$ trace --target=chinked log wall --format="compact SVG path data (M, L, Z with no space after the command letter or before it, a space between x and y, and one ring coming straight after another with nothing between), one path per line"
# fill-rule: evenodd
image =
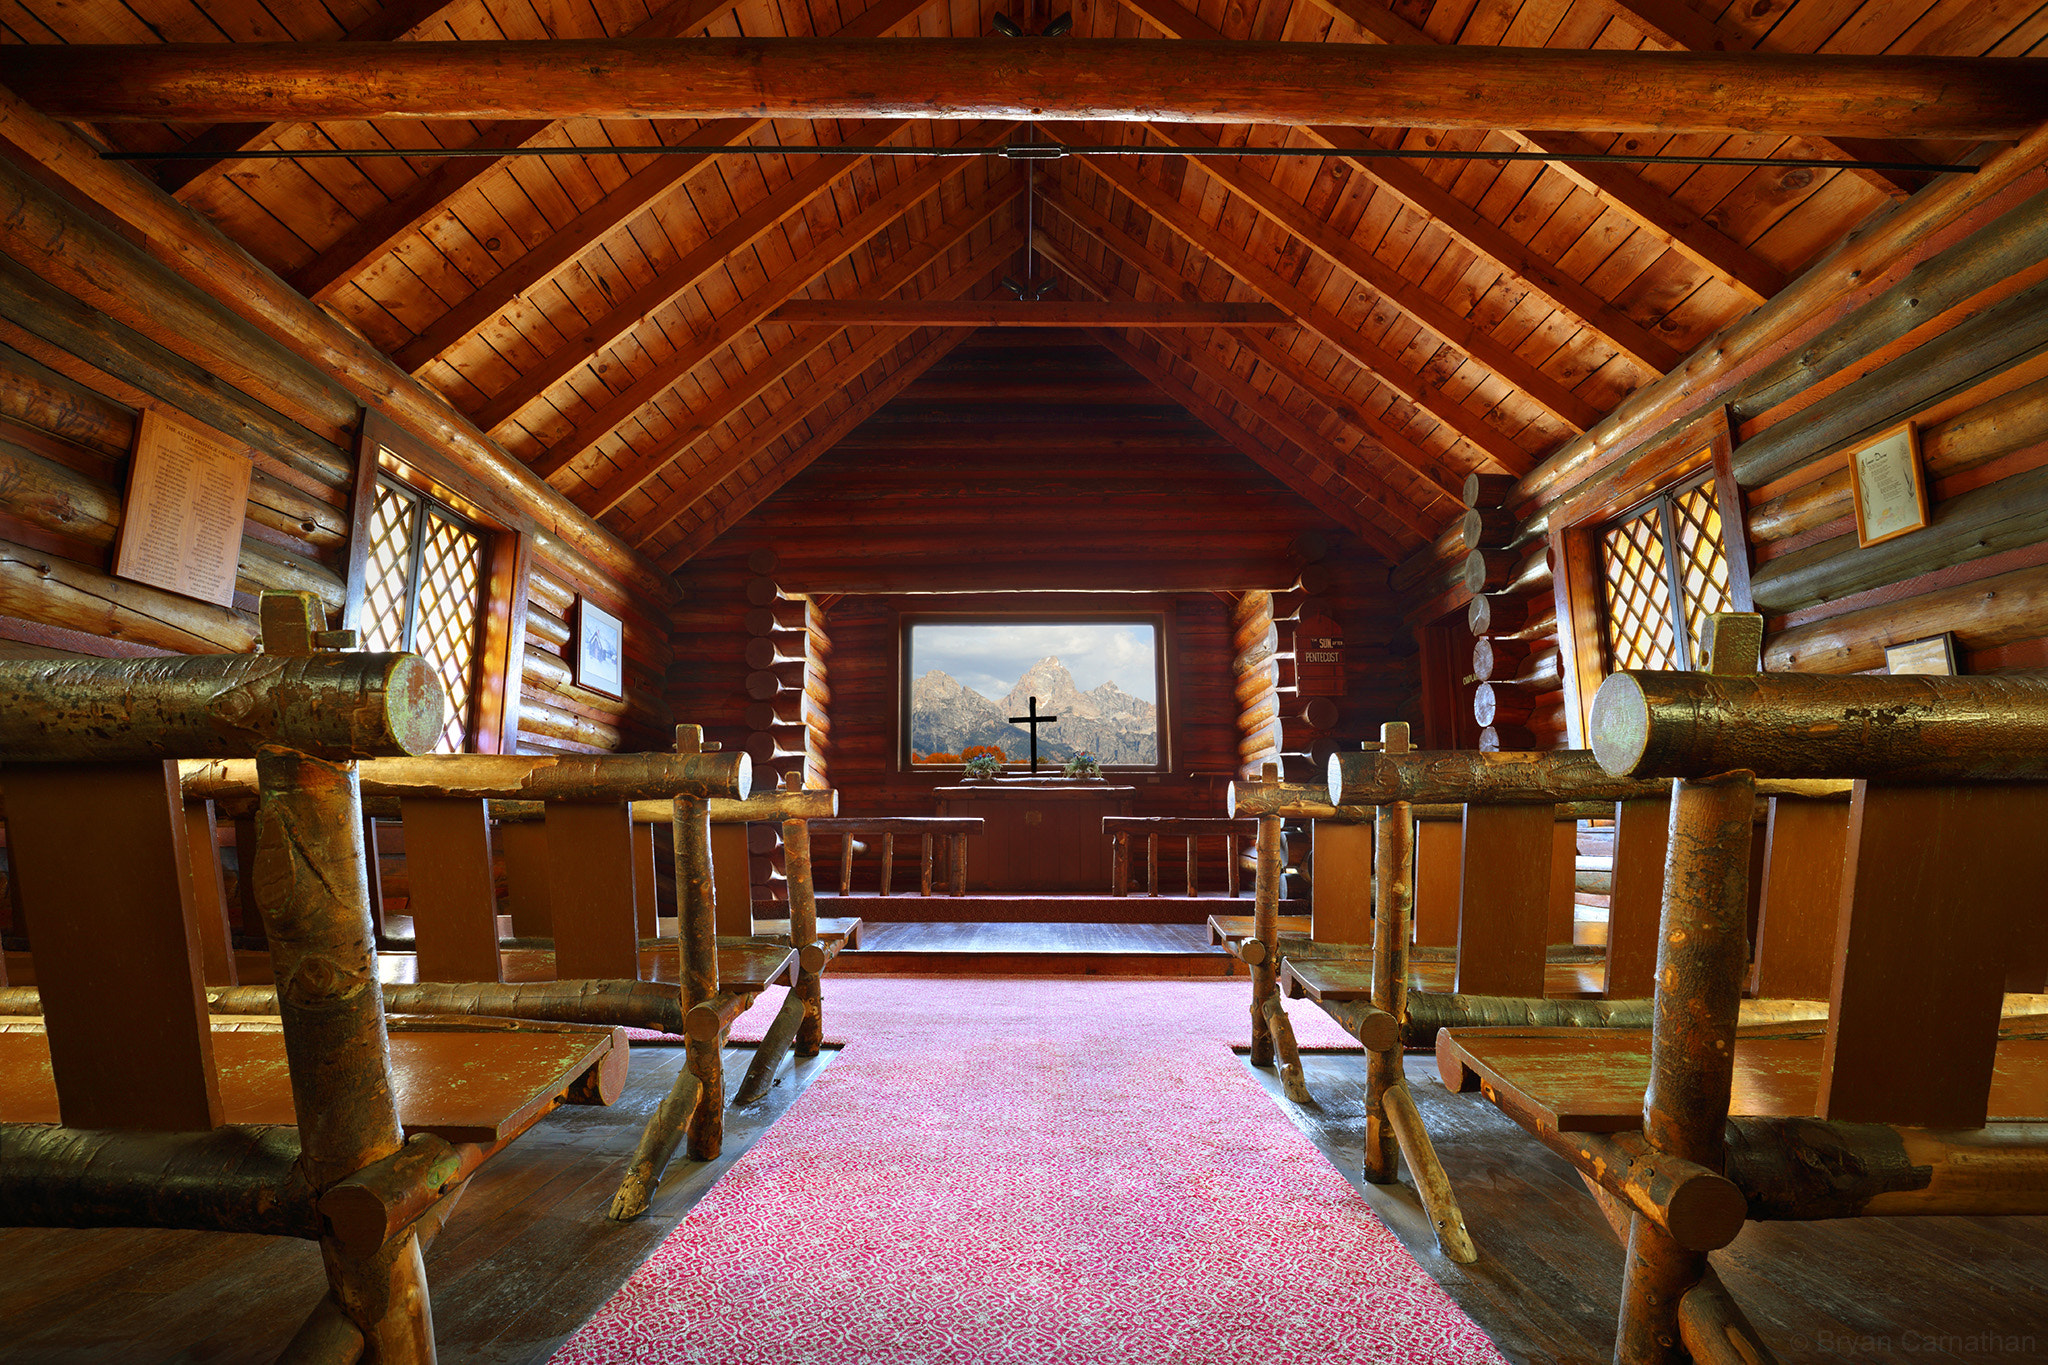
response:
M0 165L0 473L0 656L67 654L121 655L248 651L256 643L255 595L268 588L311 591L339 619L346 591L362 405L346 388L9 163ZM512 742L526 751L593 752L664 744L668 604L627 590L579 555L555 552L531 536L526 583L503 582L497 610L523 620L516 731L487 737L486 748ZM254 466L233 606L217 606L112 576L111 569L138 414L145 406L174 411L230 436L252 451ZM581 592L626 620L627 697L616 701L574 686L570 661L574 598Z
M1729 465L1742 492L1755 607L1767 617L1766 669L1842 673L1883 669L1885 646L1952 631L1966 673L2048 668L2048 171L2048 128L1993 158L1977 177L1940 182L1867 223L1778 297L1700 346L1681 369L1639 393L1516 485L1481 491L1482 517L1456 523L1396 572L1411 623L1432 619L1468 599L1476 633L1529 639L1529 650L1496 652L1497 668L1561 672L1574 709L1600 668L1551 658L1557 601L1536 552L1554 548L1561 504L1633 495L1662 454L1701 443L1694 434L1723 406L1733 438ZM1932 524L1882 545L1858 549L1847 471L1848 454L1888 428L1911 419L1919 429ZM1538 701L1514 738L1544 748L1564 741L1564 719L1550 723ZM1519 715L1532 686L1495 691L1496 720Z
M836 597L827 614L813 601L800 605L829 632L829 675L794 658L795 629L777 627L769 639L790 639L789 660L753 669L743 651L773 619L764 610L796 619L792 594L777 594L768 608L752 599L767 596L778 570L762 548L720 547L690 562L680 576L687 598L674 612L676 653L667 695L675 714L701 718L709 736L730 747L756 745L772 705L776 763L798 764L796 733L810 746L813 763L827 758L844 814L864 816L933 815L934 774L899 771L895 754L900 613L935 608L960 611L1125 609L1166 614L1177 651L1168 661L1175 772L1138 783L1137 815L1212 816L1220 814L1224 779L1274 757L1270 746L1246 758L1245 705L1235 684L1255 669L1233 667L1245 652L1235 644L1248 612L1270 622L1276 597L1281 618L1270 632L1276 649L1257 671L1282 722L1253 727L1262 735L1279 735L1291 771L1307 771L1334 747L1352 748L1415 702L1413 655L1391 614L1384 561L1343 542L1310 575L1347 635L1346 695L1330 698L1326 726L1305 725L1292 686L1293 617L1303 593L1250 593L1236 600L1211 592L1102 597L981 595L923 598L869 593ZM775 896L771 848L755 848L757 894ZM1205 885L1223 886L1220 848L1203 849Z

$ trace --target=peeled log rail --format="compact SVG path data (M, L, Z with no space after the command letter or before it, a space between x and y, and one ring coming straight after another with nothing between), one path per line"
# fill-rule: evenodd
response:
M1336 806L1375 806L1398 802L1422 804L1557 804L1570 801L1660 799L1670 794L1668 784L1663 780L1617 777L1604 770L1593 753L1582 750L1550 753L1476 753L1468 751L1426 751L1397 756L1370 753L1336 754L1329 761L1329 800Z
M48 762L160 759L176 755L246 756L263 744L287 744L306 754L343 758L366 752L411 755L429 752L439 737L445 695L432 667L417 655L348 653L292 657L276 655L209 655L148 659L0 660L0 751L11 761Z
M322 1223L301 1167L299 1131L295 1126L228 1126L206 1132L172 1133L84 1131L41 1123L0 1125L0 1226L153 1227L319 1238Z
M374 119L1040 118L1634 132L2017 140L2048 118L2048 83L2041 62L2017 59L1383 46L1199 41L1092 40L1084 44L977 39L866 40L600 39L448 44L178 44L81 46L0 57L0 81L52 118L82 122L311 122Z
M557 980L511 984L487 983L385 983L383 990L386 1013L401 1015L465 1015L543 1021L571 1018L585 1024L653 1029L682 1036L684 1021L679 995L673 985L649 981L597 980ZM270 1015L278 1012L275 986L208 988L206 998L208 1013L223 1015Z
M1854 532L1799 549L1759 567L1751 580L1756 610L1777 614L1844 597L1875 587L2048 539L2048 467L2013 476L1938 503L1928 528L1859 550Z
M426 757L364 760L357 769L365 797L420 797L583 802L627 802L683 796L747 800L751 791L751 764L743 753L620 754L581 758L528 755L435 755ZM251 792L253 764L228 760L181 762L178 774L187 800L234 798ZM338 655L334 658L375 658L384 656ZM0 678L11 664L0 663Z
M1588 725L1600 766L1610 773L1692 778L1747 769L1760 777L1797 779L1853 776L1923 782L2028 780L2048 774L2048 677L1835 676L1783 673L1734 676L1682 673L1622 672L1609 677L1595 696Z

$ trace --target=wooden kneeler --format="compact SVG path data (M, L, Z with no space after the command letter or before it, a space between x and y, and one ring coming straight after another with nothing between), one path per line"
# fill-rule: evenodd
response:
M292 1361L432 1362L435 1348L421 1257L475 1166L564 1099L602 1102L624 1082L624 1041L610 1029L468 1023L418 1032L387 1022L376 978L354 757L424 751L439 736L444 699L432 667L414 655L336 653L280 637L272 618L312 602L264 600L265 655L0 662L0 750L13 866L32 938L41 1019L10 1019L0 1044L0 1222L23 1226L156 1226L297 1236L320 1242L330 1290L285 1350ZM260 795L247 870L282 981L276 1019L233 1033L208 1027L175 757L255 754ZM437 1085L435 1076L490 1074L488 1087ZM218 1067L233 1064L239 1084L223 1088Z
M2014 908L2037 904L2048 866L2048 679L1624 673L1607 680L1592 709L1596 752L1610 772L1676 778L1653 1024L1648 1033L1456 1028L1441 1036L1437 1055L1447 1086L1478 1090L1580 1169L1628 1247L1615 1359L1624 1362L1767 1362L1771 1356L1711 1270L1707 1254L1733 1240L1746 1219L2048 1212L2048 1112L2033 1078L2048 1061L2048 1022L2001 1017L2011 962L2039 960L2048 926ZM1828 1021L1817 1028L1742 1028L1737 1010L1749 969L1747 876L1753 794L1759 778L1854 778Z

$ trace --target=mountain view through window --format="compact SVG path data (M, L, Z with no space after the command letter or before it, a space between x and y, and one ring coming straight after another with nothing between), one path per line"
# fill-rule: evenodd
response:
M909 629L908 747L912 764L955 765L979 753L999 752L1003 762L1026 761L1030 751L1030 733L1008 718L1028 714L1034 696L1039 714L1058 718L1037 728L1040 762L1062 763L1086 753L1105 766L1157 766L1161 754L1158 697L1158 627L1151 621L1057 623L915 623Z

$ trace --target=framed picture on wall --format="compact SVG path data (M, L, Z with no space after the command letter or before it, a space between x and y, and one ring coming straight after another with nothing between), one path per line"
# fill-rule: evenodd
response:
M576 601L574 680L578 686L617 699L623 699L623 629L621 619L605 610L580 594Z
M1926 527L1930 520L1916 427L1909 421L1888 430L1850 453L1849 465L1860 547L1868 547Z
M1932 637L1886 646L1887 674L1894 675L1910 674L1952 676L1959 674L1953 633L1945 633Z

